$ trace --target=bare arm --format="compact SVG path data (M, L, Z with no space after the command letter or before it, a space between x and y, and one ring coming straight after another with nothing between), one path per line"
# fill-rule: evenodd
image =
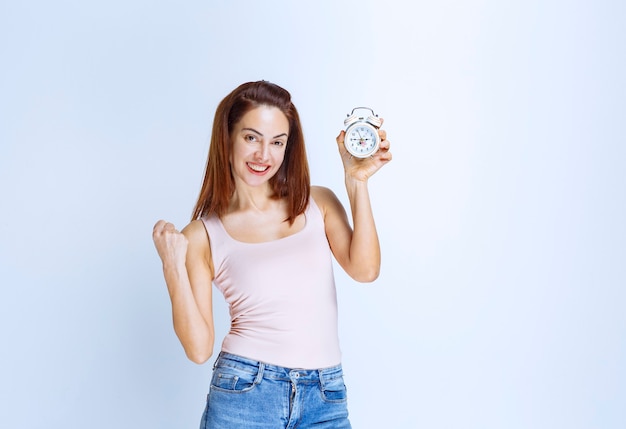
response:
M214 329L212 309L212 292L211 285L213 277L209 241L201 221L192 221L182 232L178 232L172 224L161 220L156 223L153 232L153 240L163 264L163 270L166 283L172 304L172 309L174 329L189 359L196 363L204 363L212 354L214 342Z
M345 175L345 183L351 210L353 229L350 225L345 210L335 195L328 189L316 187L312 190L313 196L324 213L326 234L333 254L346 273L356 280L363 282L371 282L379 276L381 258L380 247L370 201L367 183L370 177L384 165L391 160L390 146L386 138L386 133L381 130L381 149L370 158L362 159L352 158L343 145L345 132L341 132L337 139L338 148L344 165Z

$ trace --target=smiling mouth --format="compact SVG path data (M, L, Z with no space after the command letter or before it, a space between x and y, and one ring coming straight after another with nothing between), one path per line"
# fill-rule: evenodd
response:
M256 164L247 163L248 168L249 168L255 172L261 173L267 171L269 168L269 166L265 166Z

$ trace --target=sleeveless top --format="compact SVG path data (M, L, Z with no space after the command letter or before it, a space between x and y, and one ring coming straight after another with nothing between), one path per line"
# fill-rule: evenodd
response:
M217 216L213 215L202 219L209 237L215 273L214 284L222 292L229 307L231 327L222 344L223 351L267 363L289 368L318 369L339 365L341 358L338 336L336 294L332 263L332 254L325 234L324 221L320 210L311 197L305 212L305 226L297 233L274 241L255 243L240 242L230 236Z

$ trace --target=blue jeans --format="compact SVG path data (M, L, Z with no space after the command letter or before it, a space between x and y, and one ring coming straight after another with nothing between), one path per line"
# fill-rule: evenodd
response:
M348 418L346 389L341 366L317 370L292 369L266 364L231 354L221 352L215 364L206 406L199 429L289 429L293 428L304 429L313 427L319 429L351 429Z

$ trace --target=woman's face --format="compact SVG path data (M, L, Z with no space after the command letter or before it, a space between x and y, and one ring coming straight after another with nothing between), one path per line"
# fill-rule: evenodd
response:
M288 138L289 126L288 120L281 110L275 107L265 106L260 106L247 112L235 126L231 138L232 149L230 158L231 170L237 184L244 183L249 186L267 185L270 178L274 176L283 162Z

